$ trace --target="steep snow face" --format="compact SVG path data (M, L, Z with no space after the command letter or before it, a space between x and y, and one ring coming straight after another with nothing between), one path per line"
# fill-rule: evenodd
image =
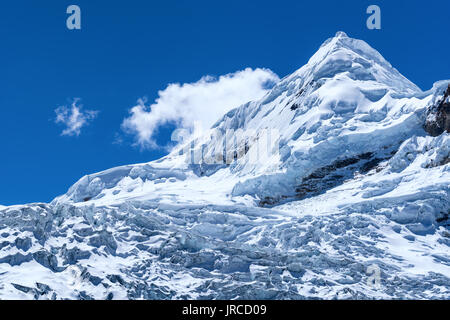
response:
M374 50L363 41L351 39L341 32L335 37L327 41L304 67L281 81L267 97L261 101L244 106L232 115L227 115L218 126L223 131L238 123L240 128L259 130L263 128L276 129L280 136L279 141L280 158L272 157L270 170L265 165L249 163L245 158L231 170L241 175L251 171L256 178L242 179L233 190L233 195L254 194L261 197L270 195L274 196L272 185L278 185L278 196L290 194L297 183L317 169L339 159L351 158L369 152L374 152L382 148L397 146L412 134L420 134L423 114L430 97L416 98L422 93L418 88L402 76ZM235 118L246 119L241 122Z
M350 158L369 152L375 152L381 148L396 148L406 139L414 134L423 134L423 121L424 111L432 96L425 94L396 70L375 50L363 41L349 38L342 32L338 32L335 37L326 41L306 65L282 80L262 100L250 102L229 112L209 131L159 161L141 165L123 167L85 177L70 189L68 193L57 201L71 201L76 202L107 197L108 199L145 198L159 189L166 190L172 194L179 194L178 190L189 189L190 196L209 202L211 186L214 186L215 199L220 198L226 202L233 197L252 196L257 198L286 196L293 195L295 186L301 183L302 179L321 167L340 159ZM202 180L192 185L187 181ZM122 194L124 189L128 190L127 195ZM166 187L168 180L170 187Z
M345 73L350 78L357 81L373 81L384 85L393 91L403 95L412 95L422 92L419 88L403 76L395 69L382 57L380 53L361 40L350 38L343 32L338 32L334 37L327 40L311 58L306 65L284 79L280 84L301 78L306 82L317 81L321 79L332 78L341 73Z
M428 136L423 128L432 107L442 100L442 91L450 81L437 82L431 91L423 92L398 72L375 50L363 41L352 39L340 32L324 43L306 65L283 79L262 99L247 103L227 113L210 129L158 161L115 168L83 177L62 196L50 203L0 208L0 298L50 298L99 299L122 298L138 299L187 298L222 299L379 298L448 298L450 294L449 216L450 212L450 134L445 132L435 137ZM381 271L375 287L369 277L375 269Z

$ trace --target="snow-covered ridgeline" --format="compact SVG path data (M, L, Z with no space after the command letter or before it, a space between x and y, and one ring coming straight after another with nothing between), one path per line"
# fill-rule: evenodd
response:
M0 298L63 298L84 299L145 298L263 299L340 298L448 298L450 294L450 238L448 217L450 213L450 134L446 132L432 138L424 129L425 120L431 120L433 107L440 102L450 81L437 82L431 90L423 92L391 66L379 53L363 41L350 38L340 32L324 43L306 65L283 79L263 99L247 103L227 113L207 132L158 161L115 168L83 177L64 194L49 204L34 204L0 208ZM255 161L268 131L276 131L276 148ZM367 282L369 270L380 269L379 285L375 288Z
M340 31L334 38L327 40L305 66L283 79L261 100L248 103L231 111L213 126L212 131L175 150L168 156L158 161L140 165L121 167L85 177L72 187L67 194L55 201L60 202L81 202L87 199L95 200L109 194L112 199L122 198L124 188L132 190L125 197L145 197L161 187L156 185L167 180L171 182L170 193L187 183L192 193L205 193L204 186L211 182L215 187L215 197L228 202L230 195L237 197L248 195L258 198L292 196L297 185L314 171L334 162L387 148L396 149L404 141L414 135L424 135L423 126L427 106L434 101L441 85L428 92L423 92L399 73L375 50L362 41L350 38ZM265 129L274 130L278 133L277 148L269 156L256 161L249 161L260 145L257 134L250 138L244 134L242 140L236 142L236 135L226 135L228 131L260 132ZM231 154L239 154L235 162L210 165L208 160L224 158L224 149ZM200 177L202 182L193 186L184 180L194 181ZM221 187L217 186L216 180L221 180ZM208 202L209 192L203 200ZM192 164L192 153L196 161Z

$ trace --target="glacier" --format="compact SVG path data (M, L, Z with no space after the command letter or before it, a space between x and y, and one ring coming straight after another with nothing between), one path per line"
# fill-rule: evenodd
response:
M166 157L152 162L118 167L83 177L64 194L51 202L0 207L0 299L450 299L450 294L450 197L450 133L446 130L438 135L428 133L426 123L434 120L436 106L446 102L450 80L436 82L431 90L423 91L403 76L374 49L365 42L339 32L324 43L304 66L279 81L266 96L233 109L221 118L207 131L178 146Z

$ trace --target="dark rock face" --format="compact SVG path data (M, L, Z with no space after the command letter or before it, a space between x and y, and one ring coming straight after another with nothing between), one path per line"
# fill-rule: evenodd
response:
M355 157L338 160L327 166L318 169L303 179L301 185L297 186L295 190L298 198L303 199L307 197L318 195L328 190L341 184L348 179L352 179L356 171L365 174L378 165L384 159L374 158L372 152L361 154Z
M319 195L345 182L354 178L355 173L364 174L368 174L372 170L376 170L381 162L390 159L397 149L386 146L381 154L376 157L373 152L369 152L358 155L354 157L337 160L329 165L319 168L303 179L300 185L296 186L295 191L295 196L286 196L272 197L268 196L262 199L258 204L261 207L272 207L279 204L288 199L295 200L299 200Z
M450 83L448 87L444 94L443 98L439 101L437 105L431 107L428 113L426 122L424 126L425 131L432 136L437 136L441 135L445 131L450 132Z
M299 105L295 103L289 108L293 111L294 111L298 109L299 107Z

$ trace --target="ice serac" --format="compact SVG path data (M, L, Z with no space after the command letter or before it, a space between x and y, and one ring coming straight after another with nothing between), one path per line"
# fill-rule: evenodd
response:
M392 298L413 299L450 297L450 159L450 134L440 128L448 102L446 91L450 81L439 81L428 91L423 92L395 69L374 49L364 42L339 32L321 46L305 66L279 81L265 97L238 107L227 113L207 132L178 147L166 157L149 163L124 166L85 176L50 204L35 204L0 208L0 298L145 299L279 299L332 298L343 299ZM380 277L374 284L368 280L378 269ZM261 145L269 146L270 152L261 154ZM439 126L438 130L427 130L432 125Z

